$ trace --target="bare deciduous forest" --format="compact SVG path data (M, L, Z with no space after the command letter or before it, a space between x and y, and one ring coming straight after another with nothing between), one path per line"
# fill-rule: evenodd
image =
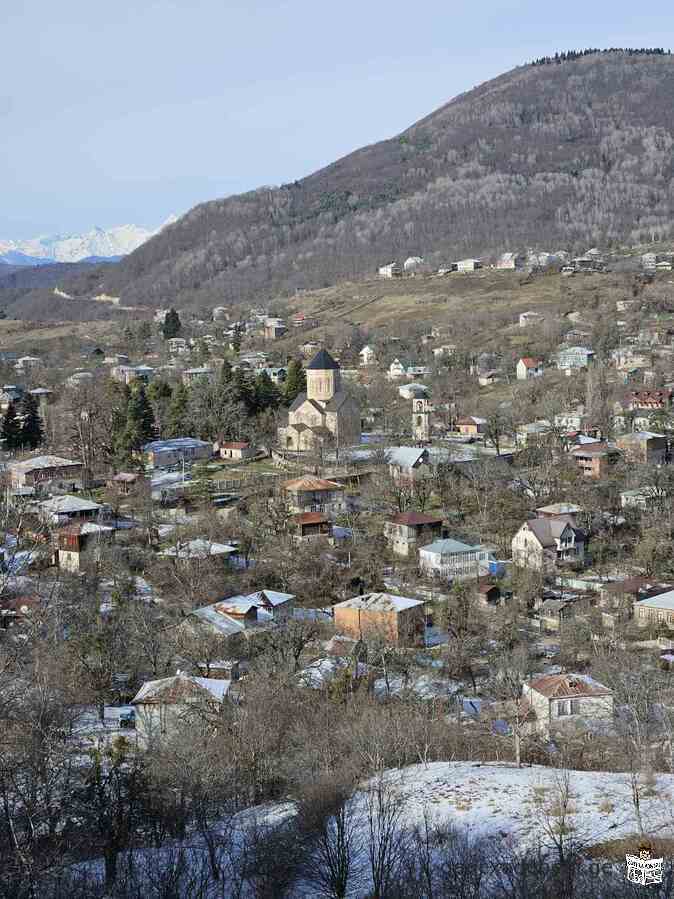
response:
M581 251L594 244L607 246L667 238L674 219L672 191L672 99L674 95L674 60L667 53L640 54L619 51L581 56L553 65L521 66L456 98L394 138L361 149L300 181L201 204L114 267L91 269L73 281L72 289L84 297L103 289L131 304L200 306L219 301L260 298L370 273L389 258L421 252L432 262L493 253L522 246Z

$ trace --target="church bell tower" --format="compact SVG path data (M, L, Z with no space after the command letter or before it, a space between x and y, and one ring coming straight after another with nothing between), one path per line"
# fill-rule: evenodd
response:
M413 401L412 432L414 440L420 442L426 442L430 441L430 416L432 408L430 401L426 398L415 398Z

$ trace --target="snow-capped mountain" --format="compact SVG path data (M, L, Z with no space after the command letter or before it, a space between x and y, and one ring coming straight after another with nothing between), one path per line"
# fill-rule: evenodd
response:
M0 260L20 264L39 264L44 261L63 262L75 262L92 257L102 258L119 257L130 253L165 227L176 220L176 216L172 216L158 228L153 230L130 224L114 227L107 230L97 227L85 234L44 236L22 241L0 240Z

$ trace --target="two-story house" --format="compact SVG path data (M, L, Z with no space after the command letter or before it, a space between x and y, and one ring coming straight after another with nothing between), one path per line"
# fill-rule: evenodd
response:
M580 470L585 476L600 479L606 475L610 469L620 459L620 450L615 446L604 441L596 441L572 448L570 455Z
M584 564L587 539L584 532L574 526L569 518L564 515L554 518L537 518L526 521L520 528L512 539L512 554L513 562L516 566L545 572L554 571L558 564L569 563L580 565Z
M442 516L432 515L416 512L404 512L389 518L384 525L384 534L392 551L401 556L413 556L419 546L432 542L442 536Z
M400 359L396 358L389 366L388 375L389 380L396 380L405 377L407 374L407 367Z
M343 485L313 476L307 475L302 477L286 481L281 484L281 489L287 501L290 511L294 513L311 512L320 512L328 514L336 514L346 509L346 503L344 494L345 490Z

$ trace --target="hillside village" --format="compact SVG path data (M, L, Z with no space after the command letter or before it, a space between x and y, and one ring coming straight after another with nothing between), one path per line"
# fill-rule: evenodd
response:
M622 257L592 249L583 255L506 253L490 265L471 258L430 271L420 255L380 266L376 278L274 301L263 308L217 306L201 318L168 308L118 324L51 337L47 327L3 332L0 404L3 484L0 601L0 705L9 740L0 760L0 790L20 853L39 882L57 854L75 861L101 857L107 886L119 882L128 850L198 833L207 844L215 822L253 806L304 796L303 769L343 798L381 770L425 762L467 762L618 775L628 786L618 836L672 841L670 809L657 826L641 816L658 778L671 771L674 716L674 564L671 557L674 498L674 283L667 249ZM224 877L224 853L233 851L222 835L206 877ZM587 835L584 850L614 860L598 831ZM550 829L551 846L572 852L574 836ZM8 773L29 771L33 794ZM150 811L138 785L156 798ZM242 883L259 879L237 868Z

